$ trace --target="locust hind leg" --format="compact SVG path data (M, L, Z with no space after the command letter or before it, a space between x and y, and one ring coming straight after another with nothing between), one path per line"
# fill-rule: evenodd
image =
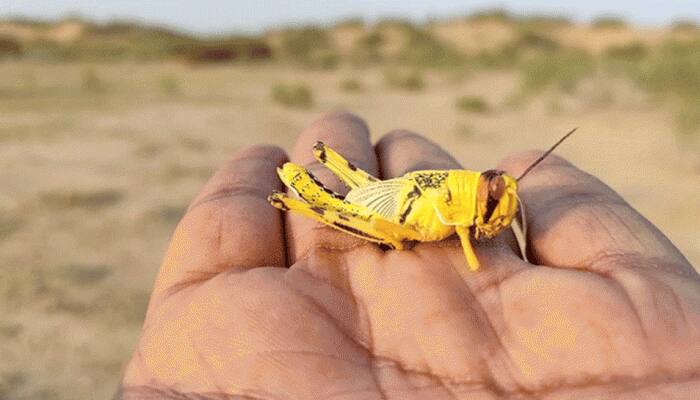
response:
M279 176L283 183L300 198L305 202L314 207L339 211L349 214L357 214L365 211L364 207L351 204L345 200L343 196L327 188L312 174L302 166L292 163L285 163L282 167L277 170Z
M315 157L319 162L330 170L350 189L365 186L380 181L375 177L357 167L322 142L317 142L313 148L313 153Z
M379 228L373 219L378 217L361 215L330 209L326 209L316 206L310 204L298 199L292 198L281 192L274 192L267 198L271 205L281 210L294 212L313 219L334 228L365 240L380 244L386 245L393 249L402 250L403 247L401 235Z

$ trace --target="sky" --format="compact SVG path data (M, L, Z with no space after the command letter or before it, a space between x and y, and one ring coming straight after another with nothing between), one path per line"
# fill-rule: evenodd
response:
M568 2L551 0L462 1L456 0L336 0L310 1L260 0L254 1L188 0L0 0L0 16L21 16L54 19L72 15L78 15L104 21L115 19L134 19L162 24L200 33L226 33L239 32L256 33L275 26L314 23L329 23L351 17L361 17L370 22L383 17L399 17L422 21L433 18L464 15L477 10L503 8L518 14L546 14L564 16L577 20L585 21L601 15L615 15L640 25L660 25L679 19L689 19L700 23L700 0L618 0L577 0Z

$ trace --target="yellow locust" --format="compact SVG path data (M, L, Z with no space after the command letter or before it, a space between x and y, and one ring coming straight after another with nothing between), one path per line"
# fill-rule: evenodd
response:
M523 172L517 180L501 170L489 170L481 172L460 169L452 170L426 170L410 172L401 177L385 180L380 180L360 169L320 141L315 144L313 150L315 158L337 176L350 189L345 197L328 189L303 167L293 163L285 163L277 172L283 183L299 197L294 198L280 192L274 192L268 198L271 205L279 209L295 212L352 235L399 250L403 249L404 241L438 241L457 233L460 239L469 268L474 271L481 265L473 250L471 239L493 238L505 229L512 226L524 258L526 228L524 214L521 209L522 228L514 217L522 205L517 190L519 181L576 129L568 133Z

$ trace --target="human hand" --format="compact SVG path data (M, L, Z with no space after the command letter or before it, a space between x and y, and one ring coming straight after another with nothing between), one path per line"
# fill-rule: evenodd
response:
M669 240L604 184L560 158L552 155L521 182L520 194L526 206L532 265L520 260L505 234L475 247L483 268L476 273L459 273L467 266L457 239L417 244L411 251L382 251L375 245L290 214L282 215L265 201L270 191L282 189L274 169L287 159L282 149L259 145L239 153L214 175L192 204L174 234L157 279L139 343L126 370L121 395L125 398L382 399L521 398L691 398L700 392L700 277ZM314 161L310 150L315 140L323 140L360 167L385 179L413 170L459 168L453 158L426 138L405 132L393 132L372 147L365 123L350 114L332 114L316 122L300 138L290 159L307 166L332 189L342 190L337 180ZM531 152L510 157L499 166L516 177L539 153Z

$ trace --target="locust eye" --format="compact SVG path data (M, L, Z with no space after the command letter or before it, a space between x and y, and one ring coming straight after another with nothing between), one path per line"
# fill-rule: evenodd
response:
M497 170L488 170L481 174L487 179L488 197L494 200L499 200L503 195L505 191L505 181L502 176L503 171Z
M503 196L505 189L505 182L503 178L499 175L489 180L489 196L495 200L499 200Z

